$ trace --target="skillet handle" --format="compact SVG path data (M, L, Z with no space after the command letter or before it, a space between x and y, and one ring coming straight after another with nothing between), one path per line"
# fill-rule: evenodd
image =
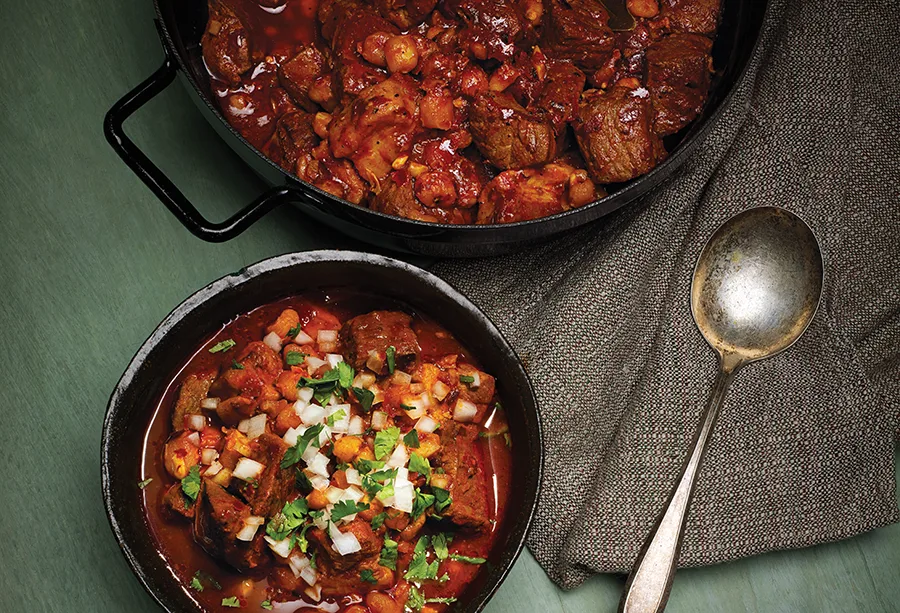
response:
M120 157L192 234L208 242L224 242L240 234L259 219L280 205L290 201L296 201L297 197L289 187L283 186L270 189L227 220L220 222L212 222L206 219L160 169L128 138L123 129L123 124L130 116L174 81L178 67L167 49L164 63L155 73L119 100L106 115L104 122L104 131L108 142Z

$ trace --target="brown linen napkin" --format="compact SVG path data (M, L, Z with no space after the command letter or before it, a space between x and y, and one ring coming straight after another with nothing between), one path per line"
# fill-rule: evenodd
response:
M502 259L442 262L435 268L486 310L520 352L536 388L546 433L546 475L529 546L550 577L565 589L575 587L592 573L628 570L678 474L714 379L715 359L692 322L688 300L692 268L703 243L719 224L745 207L781 205L804 217L819 235L826 259L826 284L819 312L809 331L791 351L742 370L729 393L697 489L680 560L682 566L711 564L776 549L806 546L848 537L898 520L892 459L900 396L900 64L900 19L891 1L776 2L769 10L762 44L749 73L723 117L679 174L642 203L630 206L602 223L541 247Z

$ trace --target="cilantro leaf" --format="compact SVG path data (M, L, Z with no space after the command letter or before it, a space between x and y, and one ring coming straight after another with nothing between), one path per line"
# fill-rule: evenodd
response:
M459 382L469 384L474 383L474 379L475 380L473 376L465 375L460 375L459 378Z
M415 429L411 429L403 438L403 443L409 448L420 448L420 443L418 433Z
M190 586L199 592L201 592L205 589L200 579L200 571L197 571L194 575L191 580Z
M431 467L429 461L421 456L417 453L413 452L410 456L409 466L409 470L420 474L429 477L431 473Z
M265 600L260 603L260 607L265 610L273 610L273 606L270 601L269 599Z
M452 499L448 490L440 488L433 487L432 490L435 497L435 510L439 513L448 507L452 503Z
M274 539L279 541L285 539L293 531L302 525L309 510L307 502L305 498L299 498L294 501L289 503L285 503L283 509L278 513L267 523L266 530L267 535Z
M309 493L313 488L308 476L297 466L295 480L296 487L302 492Z
M395 494L395 489L393 483L388 483L381 488L377 493L376 496L379 500L384 501L386 500Z
M363 569L360 573L360 579L364 582L369 583L374 585L377 584L377 580L374 575L373 571L369 569Z
M401 410L402 409L406 411L413 411L417 408L403 403L400 403Z
M233 359L232 360L231 369L239 370L243 370L244 369L244 365L240 363Z
M423 494L419 488L416 488L412 511L410 515L411 519L414 520L424 513L425 510L434 503L435 496L430 494Z
M424 595L413 585L410 585L409 595L406 606L410 609L415 612L421 611L426 603Z
M231 339L228 339L221 341L209 349L209 352L213 354L226 351L230 349L236 345L235 341Z
M421 536L416 545L413 557L405 574L404 578L410 581L432 580L437 578L437 573L439 564L438 560L434 560L430 564L427 560L427 551L430 540L428 536Z
M370 411L375 398L375 394L369 390L357 387L351 387L352 390L365 413Z
M138 489L143 489L147 487L153 480L153 478L148 478L146 479L141 481L136 485L140 488Z
M363 489L372 496L378 494L382 500L387 497L393 494L393 485L389 484L385 485L385 482L396 478L397 473L397 469L387 469L363 475L361 480ZM389 493L381 495L381 493L389 488Z
M289 329L287 336L291 338L295 338L300 332L301 331L301 327L299 323L297 325Z
M386 512L381 512L374 517L371 521L371 526L373 530L377 530L383 525L385 520L386 520L387 516Z
M374 470L379 470L384 467L385 463L384 461L370 460L362 458L357 461L356 467L358 471L362 475L372 472Z
M486 559L478 557L472 557L456 554L449 554L449 559L478 565L486 563Z
M326 422L329 427L334 427L335 422L339 421L343 419L347 416L345 409L340 409L327 416Z
M295 446L288 449L285 454L280 464L281 469L287 468L297 463L301 460L304 453L311 442L316 441L316 446L318 446L318 438L324 427L322 424L317 424L308 428L299 438Z
M304 526L300 532L293 532L291 536L291 550L296 546L299 546L301 552L306 553L308 549L308 541L306 537L307 531L315 524L309 523Z
M432 543L437 559L443 561L449 556L448 544L450 540L446 534L442 533L438 533L432 537Z
M392 345L386 349L386 358L388 369L389 374L393 374L395 370L395 365L396 348Z
M379 563L382 566L392 570L396 570L398 555L398 542L386 537L380 554Z
M189 473L181 480L181 487L183 492L191 501L195 501L199 493L201 484L201 479L198 466L194 465L190 469Z
M400 434L399 427L393 426L377 433L375 438L374 449L374 453L377 460L381 460L392 452L398 441Z
M444 604L451 604L457 601L457 598L453 597L439 597L437 598L428 598L424 601L427 603Z
M361 502L357 503L350 500L341 500L334 504L331 513L331 521L335 523L347 516L369 509L369 504Z
M302 364L306 356L303 352L291 351L286 354L285 360L288 366L292 366Z
M355 370L347 363L343 361L337 363L338 379L339 386L345 389L349 389L352 385L352 381L355 375Z
M241 605L237 597L233 596L231 597L223 598L221 602L222 606L233 608L240 608Z

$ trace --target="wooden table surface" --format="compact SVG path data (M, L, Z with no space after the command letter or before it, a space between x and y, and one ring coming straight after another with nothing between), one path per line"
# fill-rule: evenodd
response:
M151 1L111 2L73 0L44 6L21 2L4 2L0 58L0 138L0 248L2 300L0 304L0 461L4 482L0 488L0 611L153 611L156 607L129 571L109 529L100 494L100 429L109 393L135 350L169 310L195 289L246 264L283 252L332 246L359 247L289 210L277 212L231 243L208 245L190 236L113 153L102 136L102 117L115 100L157 68L163 56L152 23ZM900 526L891 526L853 539L807 550L773 553L735 563L679 572L669 607L669 612L877 612L900 611ZM127 125L136 140L211 218L222 219L261 191L262 184L216 136L178 84L153 101ZM623 582L620 576L599 576L572 592L558 591L526 552L486 611L492 613L539 611L578 613L614 611Z

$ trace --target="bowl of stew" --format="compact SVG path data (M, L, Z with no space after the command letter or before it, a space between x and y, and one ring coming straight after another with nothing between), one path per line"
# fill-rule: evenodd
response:
M425 271L393 259L363 253L322 251L274 257L217 280L186 299L161 323L133 358L109 400L102 441L103 495L112 530L130 567L154 599L167 611L297 611L306 608L337 613L480 611L502 582L522 548L536 503L542 468L540 420L530 383L514 351L482 312L449 285Z

